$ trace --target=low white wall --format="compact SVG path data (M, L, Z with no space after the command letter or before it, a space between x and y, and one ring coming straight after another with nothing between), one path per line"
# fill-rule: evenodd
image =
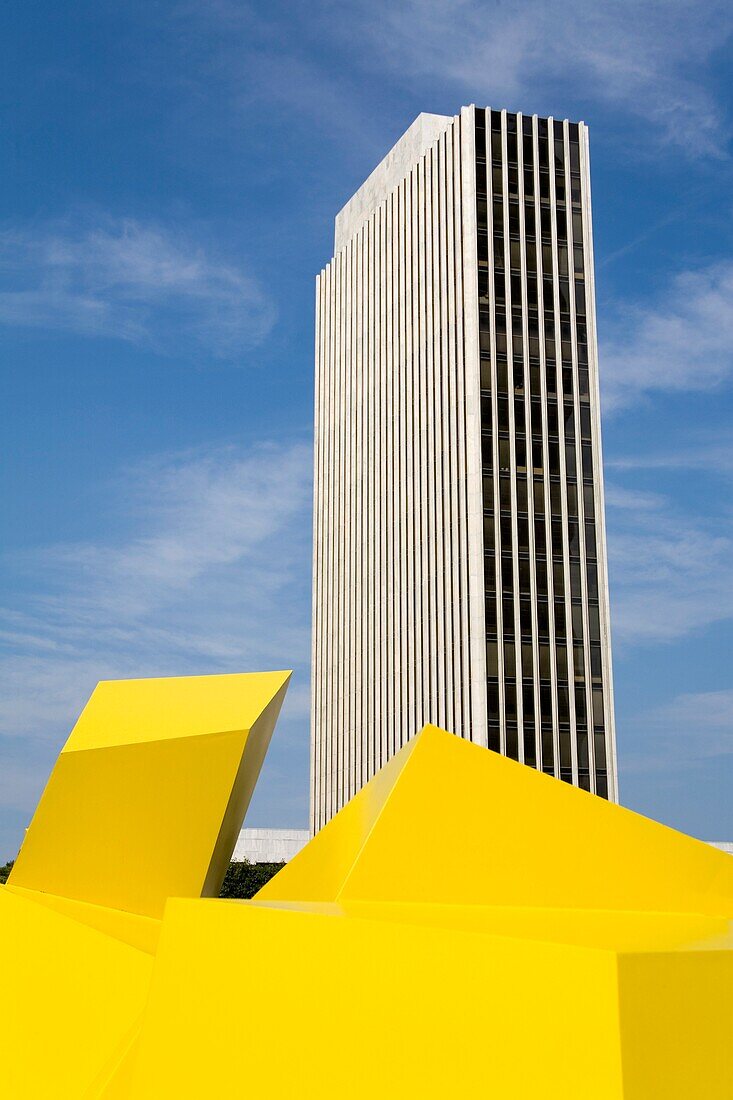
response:
M286 862L293 858L308 842L310 835L308 830L246 828L241 831L232 856L233 861L244 861L269 863L282 861Z

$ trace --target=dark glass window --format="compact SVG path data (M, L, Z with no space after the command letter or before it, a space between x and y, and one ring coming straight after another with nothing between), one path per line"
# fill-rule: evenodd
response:
M489 721L499 722L499 689L498 684L490 684L487 689L488 695L488 709Z
M489 641L486 646L487 674L488 678L496 678L498 675L498 647L496 641Z
M513 678L516 676L516 668L515 647L513 643L509 642L504 642L504 666L505 676Z
M576 721L580 726L586 723L586 700L584 688L576 686L575 693L575 699Z
M543 559L538 559L536 563L536 575L537 593L538 597L546 599L548 595L548 585L547 562Z
M531 636L532 632L532 626L531 603L530 599L523 597L520 601L520 629L523 636Z
M594 726L602 726L604 719L603 693L601 687L594 687L592 691L593 721Z

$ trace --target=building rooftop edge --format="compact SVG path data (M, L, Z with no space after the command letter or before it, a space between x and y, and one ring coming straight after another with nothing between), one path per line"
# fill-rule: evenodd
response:
M429 147L449 126L455 116L421 113L335 217L334 255L341 250L393 189L401 181Z

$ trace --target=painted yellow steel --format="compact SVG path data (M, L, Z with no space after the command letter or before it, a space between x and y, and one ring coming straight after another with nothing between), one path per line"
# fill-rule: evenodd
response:
M3 1002L15 1009L14 988L29 975L21 1006L34 1029L11 1021L11 1037L19 1051L10 1096L130 1100L258 1095L276 1099L499 1097L503 1100L730 1100L733 1095L733 859L708 846L442 731L426 726L250 903L170 896L161 922L131 905L129 884L117 885L127 911L100 906L75 894L41 897L42 886L7 886L0 896L0 931L15 936L21 946ZM204 755L187 754L178 765L194 783L220 788L232 768L203 768ZM66 1013L50 1043L59 1068L34 1066L59 1013ZM186 735L212 745L203 723ZM103 747L91 741L78 752L96 754ZM51 982L48 1003L42 999L46 971ZM145 762L147 739L136 742ZM83 784L67 787L77 798Z
M10 1100L91 1100L123 1088L147 1000L165 901L170 894L191 897L218 893L291 673L278 673L126 681L99 684L64 748L48 782L7 885L0 888L0 941L3 956L0 1008L0 1092Z
M161 918L167 896L217 895L264 757L290 674L272 673L103 682L98 685L62 751L41 798L9 880L10 884L148 917Z

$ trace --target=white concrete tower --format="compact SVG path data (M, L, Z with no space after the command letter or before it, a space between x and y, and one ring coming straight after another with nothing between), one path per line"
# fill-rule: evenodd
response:
M601 450L587 129L585 125L467 107L457 117L421 115L336 218L335 256L317 279L311 779L311 826L317 830L427 721L612 799L617 797Z

